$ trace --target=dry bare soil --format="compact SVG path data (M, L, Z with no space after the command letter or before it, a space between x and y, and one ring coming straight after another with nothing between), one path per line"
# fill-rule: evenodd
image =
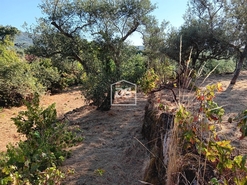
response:
M65 179L64 184L94 185L96 184L105 185L124 185L128 184L133 185L140 184L139 180L141 180L144 172L145 165L148 159L148 153L146 149L142 144L146 144L141 135L142 121L147 97L140 93L137 94L137 106L113 106L111 110L107 112L102 112L98 111L93 107L86 105L83 96L78 88L73 88L69 90L53 96L47 95L43 96L41 100L41 105L46 107L56 101L56 106L59 117L68 120L70 124L81 129L83 132L84 141L78 146L71 148L72 152L72 157L66 160L62 168L66 171L72 169L75 171L73 175L70 175ZM216 101L219 105L223 106L226 112L222 123L219 127L220 137L232 140L234 145L239 149L239 153L247 153L247 139L239 140L241 133L236 129L236 125L227 122L228 117L236 115L239 112L247 108L247 71L242 71L237 82L234 86L228 86L233 75L210 76L201 86L211 83L220 82L223 84L223 92L217 94ZM10 142L14 143L18 142L21 138L16 131L16 129L10 118L17 115L20 110L25 110L24 106L19 108L3 109L0 113L0 151L6 150L6 144Z

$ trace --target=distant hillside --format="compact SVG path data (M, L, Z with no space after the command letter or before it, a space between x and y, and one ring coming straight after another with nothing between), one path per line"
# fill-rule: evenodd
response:
M30 39L27 32L22 32L18 35L16 35L14 42L16 47L21 48L23 49L28 47L29 46L33 44L32 41L31 37Z

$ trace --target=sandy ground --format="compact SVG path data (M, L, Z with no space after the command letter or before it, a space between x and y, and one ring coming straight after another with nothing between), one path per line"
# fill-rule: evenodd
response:
M223 139L231 140L234 147L235 145L237 154L247 154L247 137L242 140L238 139L241 137L241 133L237 127L237 123L235 122L231 123L227 122L229 117L234 117L239 113L242 111L247 109L247 71L242 71L235 85L230 85L230 79L231 81L233 75L228 75L212 76L206 80L204 84L201 85L203 86L210 83L215 83L219 82L222 83L223 87L223 91L217 94L215 100L218 104L218 105L223 107L225 111L225 115L223 117L223 121L219 126L219 137Z
M56 108L58 117L62 117L65 113L74 109L82 106L85 105L85 100L81 94L81 92L77 86L76 88L72 88L60 94L52 95L46 95L42 96L40 101L40 105L45 108L53 103L56 103ZM9 143L14 144L24 137L20 136L17 132L17 131L16 127L11 119L12 117L16 117L20 111L26 110L25 106L20 106L22 107L12 107L14 108L0 110L0 151L5 151L6 149L6 145Z
M139 93L137 96L137 106L113 106L111 110L107 112L102 112L91 108L93 107L86 106L71 113L66 115L66 118L71 121L71 124L78 125L83 131L85 139L81 145L73 148L73 157L65 161L63 168L66 170L71 168L75 169L75 174L65 180L64 184L69 184L92 185L98 184L103 185L124 185L129 184L133 185L138 184L138 180L142 180L144 164L147 157L147 152L140 142L144 142L141 135L142 121L144 113L144 109L146 102L146 97Z
M137 105L128 106L118 105L112 106L111 110L107 112L95 111L95 107L86 105L79 89L72 89L60 94L52 96L48 95L41 97L41 106L46 107L55 101L59 118L65 118L72 126L79 127L83 132L84 140L81 145L71 148L72 152L72 157L66 160L61 168L65 171L72 169L76 172L72 175L67 177L62 184L71 184L90 185L101 184L99 185L109 184L113 185L140 184L138 180L141 180L144 173L145 162L148 157L147 151L142 144L143 142L141 134L143 115L147 97L140 93L137 96ZM14 125L10 118L16 116L18 112L25 109L25 107L17 107L19 108L3 109L0 113L0 142L1 140L0 150L5 152L7 143L17 143L21 138L18 134Z
M148 153L141 143L147 144L142 139L141 133L143 115L147 97L139 93L137 95L137 106L113 106L111 110L107 112L103 112L97 111L92 107L85 105L85 102L78 89L71 89L71 90L57 95L51 96L46 95L42 99L41 104L46 106L56 101L58 114L61 118L65 113L65 118L73 125L80 128L83 132L84 141L81 145L71 148L72 152L72 157L64 162L62 169L65 170L74 169L74 174L67 177L63 183L65 184L92 185L98 184L103 185L132 185L141 184L137 181L142 179L143 171L147 159ZM219 127L220 137L232 140L234 145L238 148L238 151L241 155L247 153L247 139L239 140L240 132L236 127L236 123L227 123L228 116L234 116L239 112L247 108L247 71L242 71L237 82L234 86L228 86L233 75L212 76L206 80L202 86L211 83L222 82L224 91L217 94L216 102L225 108L226 113L223 119L223 123ZM13 143L17 142L20 138L16 131L14 124L10 122L10 117L15 116L23 107L18 108L4 109L0 113L0 150L5 151L5 145L9 142Z

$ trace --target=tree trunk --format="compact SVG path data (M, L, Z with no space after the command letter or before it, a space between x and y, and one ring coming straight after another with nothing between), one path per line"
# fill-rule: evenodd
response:
M112 93L112 98L111 95L111 91L109 90L106 97L102 103L97 109L98 110L105 111L109 111L111 108L111 97L112 99L112 103L114 100L114 93Z
M238 77L240 73L241 69L243 65L244 58L242 57L240 58L238 63L233 77L230 83L230 84L234 85L235 84Z
M238 77L242 68L245 57L246 59L247 51L247 45L246 45L243 52L240 53L240 57L238 62L236 68L234 75L230 83L230 84L234 85L235 84Z

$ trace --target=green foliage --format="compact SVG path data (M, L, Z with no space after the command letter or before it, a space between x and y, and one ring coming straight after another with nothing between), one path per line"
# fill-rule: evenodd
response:
M38 184L48 184L46 185L60 184L62 179L66 178L65 177L64 173L62 173L58 168L57 170L56 166L52 166L52 167L47 168L44 172L39 174L38 180Z
M25 141L20 141L16 147L9 145L7 147L7 152L0 153L0 180L1 178L0 184L8 184L12 183L23 184L52 184L61 181L64 175L57 167L65 158L69 156L69 152L63 150L67 147L82 141L82 138L77 136L72 131L68 131L68 126L64 123L57 122L55 105L53 104L45 109L39 108L39 99L38 94L35 94L34 99L30 102L26 102L27 111L23 111L15 118L13 120L18 130L18 132L23 134L27 137Z
M247 110L245 110L243 111L237 115L234 119L230 118L231 119L234 121L237 121L238 125L239 128L240 126L240 131L242 134L243 135L239 138L242 139L247 136Z
M6 106L19 105L23 104L23 100L32 98L32 96L35 92L39 92L39 93L43 91L43 87L38 82L36 78L34 78L30 72L30 66L26 63L17 61L15 62L11 62L7 64L1 63L1 60L0 63L0 87L1 85L0 94L0 105L2 106Z
M213 74L221 74L233 72L235 70L236 64L233 60L229 59L231 60L218 60L220 61L215 60L211 60L206 63L204 67L203 65L202 75L210 74L209 73L217 66L217 67L213 72Z
M144 93L148 93L152 91L157 85L157 83L159 79L158 75L155 73L154 69L150 68L152 69L147 70L142 78L138 81L138 86L139 84L141 89Z
M19 33L19 30L17 28L9 26L1 26L0 24L0 41L1 43L6 44L7 44L8 46L9 40L12 44L15 36L15 35Z
M9 45L0 44L0 62L3 64L11 63L19 61L19 59L17 55L14 50L9 49L8 46L11 46Z
M75 61L63 60L58 62L57 59L51 58L53 59L47 59L40 58L30 63L30 64L33 76L38 79L39 83L43 85L46 89L51 91L52 93L55 92L59 91L67 87L80 84L82 80L82 75L84 71L82 66L79 62Z
M247 183L246 174L247 176L246 160L246 156L238 155L233 158L232 155L234 147L231 145L231 141L226 140L222 140L219 138L215 129L215 123L221 123L221 118L224 114L224 109L216 104L213 100L215 96L215 91L222 91L222 86L218 83L219 84L208 85L204 90L198 89L196 92L196 97L200 104L198 111L191 112L181 105L175 116L174 122L178 126L179 130L180 143L185 153L191 151L193 151L201 156L205 156L205 164L208 163L215 168L220 175L221 181L217 180L218 176L216 177L211 177L211 184L223 184L228 185L234 183L240 185ZM201 178L202 178L206 175L204 173Z
M79 83L81 79L82 69L81 65L75 62L75 63L70 62L67 67L60 66L60 71L55 67L51 61L51 59L39 58L33 55L27 55L26 60L28 61L25 61L18 57L16 50L12 49L13 43L7 34L4 38L4 42L0 42L0 87L1 85L0 94L0 106L11 106L22 105L24 100L30 100L35 92L41 93L45 90L51 90L51 92L59 91L65 87L77 84Z
M129 81L133 83L137 83L137 82L144 74L146 70L145 63L146 65L146 61L145 57L139 54L137 54L130 56L130 58L125 62L124 60L123 63L121 65L121 79L123 79Z
M96 174L100 176L103 176L105 172L105 170L103 169L97 169L93 172Z
M127 40L133 33L145 27L148 19L150 19L149 15L155 8L149 0L135 1L137 0L119 1L106 1L96 0L94 1L87 0L83 1L62 1L58 7L55 1L44 1L40 6L45 17L39 19L39 25L34 29L33 46L29 48L29 52L38 56L43 56L56 58L59 66L65 59L69 61L76 61L80 63L84 71L79 76L85 73L86 77L82 82L90 89L85 89L86 97L90 98L89 100L96 100L95 104L102 104L110 109L109 101L109 94L110 84L114 83L122 77L120 66L131 57L129 55L125 61L126 52L125 52ZM141 76L142 68L134 68L140 70L137 74L133 72L128 79L138 81L134 78ZM65 83L74 83L72 75L66 76ZM88 79L92 80L91 85ZM90 96L88 92L93 93ZM127 77L125 73L123 76Z
M160 82L161 83L163 84L170 83L170 81L175 79L176 75L175 72L176 66L173 61L166 57L165 57L161 60L154 60L150 65L150 67L154 69L155 73L159 76Z
M82 76L85 71L80 63L80 62L72 60L63 59L61 62L61 60L57 61L57 59L52 59L52 66L56 67L57 68L59 72L61 77L59 83L60 86L65 87L76 85L80 84L82 80Z
M108 93L110 93L110 85L120 80L127 80L134 83L140 78L145 70L145 57L142 56L136 53L136 49L129 46L125 46L126 49L122 52L123 56L120 66L118 66L116 62L112 59L110 59L102 54L98 53L96 47L94 53L100 55L100 60L96 57L91 59L92 64L90 73L84 73L82 76L82 85L83 93L87 100L91 100L93 104L99 107L104 101L110 101Z
M110 84L115 83L113 80L112 82L110 78L107 74L101 73L100 72L98 76L90 75L85 75L84 78L82 85L83 89L83 93L87 100L92 100L94 105L98 106L102 105L101 104L105 99L107 95L106 96L106 92L109 92Z
M2 44L0 41L0 88L1 86L0 93L0 106L4 106L21 105L24 99L28 99L31 98L34 92L40 92L43 90L41 85L38 83L36 78L34 78L30 72L30 66L26 63L20 60L17 54L11 47L14 44L8 36L8 35L4 37L4 41Z
M31 71L33 76L37 79L38 79L39 83L43 85L47 90L51 90L51 91L55 88L62 88L62 86L63 85L59 84L61 78L57 68L52 66L52 64L50 60L48 59L41 59L39 60L33 61L30 65Z

